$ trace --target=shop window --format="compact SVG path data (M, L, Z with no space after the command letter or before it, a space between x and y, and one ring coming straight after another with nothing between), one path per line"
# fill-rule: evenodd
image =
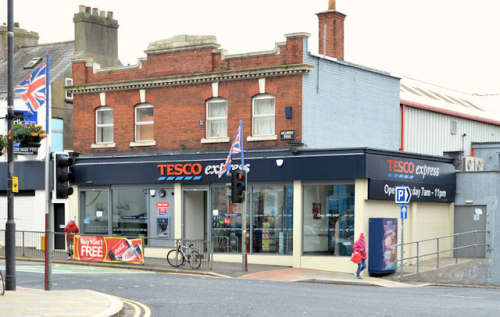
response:
M115 234L125 236L147 236L147 214L148 210L147 205L147 194L150 190L137 188L114 188L112 191L112 202L113 206L112 213L113 217L112 224L112 233Z
M113 133L113 108L107 106L103 106L96 109L96 143L98 144L109 143L113 143L114 138Z
M265 94L254 97L252 101L252 136L275 136L275 98L271 95Z
M303 251L304 255L323 255L350 256L352 252L352 246L354 242L354 184L340 184L338 185L304 185L304 192L303 221Z
M293 186L253 186L251 195L246 196L252 203L245 204L247 208L247 232L248 252L253 253L286 254L292 254L293 250ZM211 187L211 196L212 227L211 232L215 252L241 253L241 234L242 204L231 204L225 187Z
M208 101L206 105L207 116L206 121L206 138L220 138L227 137L227 109L228 105L227 100L219 98L215 98Z
M254 186L252 190L252 253L292 254L293 248L293 186Z
M83 234L94 235L108 235L108 223L109 219L108 204L108 189L94 189L96 190L82 191L82 200L83 202L81 210L83 210L80 229Z
M212 218L211 239L214 245L214 252L241 253L242 219L242 208L243 204L232 204L227 194L227 188L222 186L223 187L211 187L211 208ZM247 224L249 218L247 212Z
M135 142L154 141L154 128L153 105L149 104L142 104L135 107Z

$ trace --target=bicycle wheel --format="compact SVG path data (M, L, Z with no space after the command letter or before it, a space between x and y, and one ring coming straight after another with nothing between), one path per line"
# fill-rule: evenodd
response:
M0 271L0 295L4 295L5 291L5 285L3 275Z
M201 255L196 251L192 251L190 255L190 260L189 262L192 269L197 269L200 267L201 263Z
M184 264L184 257L178 249L174 249L174 250L169 251L167 255L167 260L169 264L173 267L178 267Z

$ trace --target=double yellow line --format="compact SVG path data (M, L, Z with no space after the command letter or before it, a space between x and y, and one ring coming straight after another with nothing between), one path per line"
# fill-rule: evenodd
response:
M125 303L133 307L134 309L134 317L150 317L151 315L151 311L149 307L139 302L128 299L117 297ZM141 313L144 312L143 314Z

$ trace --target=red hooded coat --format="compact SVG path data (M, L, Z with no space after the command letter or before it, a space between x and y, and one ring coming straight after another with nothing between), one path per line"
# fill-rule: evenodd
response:
M362 260L363 259L367 259L366 244L365 246L364 235L365 234L361 233L359 239L355 242L353 246L353 250L356 251L360 252Z
M73 239L73 235L71 234L75 234L79 233L79 229L75 222L71 222L71 220L66 226L64 232L67 233L71 233L65 236L67 240L71 240Z

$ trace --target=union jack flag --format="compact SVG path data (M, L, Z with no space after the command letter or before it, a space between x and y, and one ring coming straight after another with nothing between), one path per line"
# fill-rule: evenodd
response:
M24 81L20 83L15 87L15 91L21 93L21 97L28 107L31 113L38 110L46 101L46 86L47 64L46 62L38 68Z
M244 168L243 144L242 137L242 121L240 121L240 125L230 149L230 150L224 165L218 175L220 177L219 178L225 174L230 170L232 157L235 154L241 153L242 168Z

